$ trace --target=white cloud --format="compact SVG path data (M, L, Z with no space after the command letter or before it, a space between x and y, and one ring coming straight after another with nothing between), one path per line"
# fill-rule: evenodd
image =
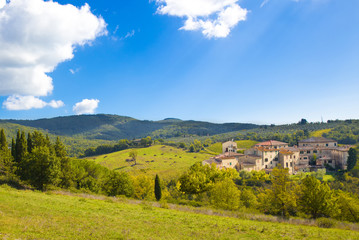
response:
M14 95L9 97L8 97L6 101L3 103L3 107L7 109L8 110L13 110L11 111L18 110L29 110L35 108L35 109L39 109L43 108L47 106L54 108L59 108L64 106L64 103L61 101L56 101L52 100L49 104L40 99L36 97L32 96L22 96Z
M100 101L96 99L85 99L78 103L77 103L73 106L73 110L77 115L86 114L91 114L95 113L95 111L98 107L98 105Z
M16 98L29 98L28 96L46 96L53 91L53 87L52 78L47 75L53 71L59 63L69 60L73 58L73 51L76 46L82 46L89 43L98 37L107 34L106 29L106 24L102 17L98 17L92 14L88 5L86 4L80 8L78 8L70 4L62 5L52 1L34 0L12 0L4 6L4 0L0 0L0 20L0 95L6 96L8 95L27 96ZM41 106L41 100L37 98L33 98L32 106L37 107ZM7 102L3 105L12 106L11 103Z
M238 0L155 0L159 6L157 12L160 14L186 18L184 26L179 29L191 31L200 30L208 38L223 38L227 37L232 29L241 21L245 21L248 11L242 8L237 4Z
M64 106L64 104L61 100L57 101L53 100L49 102L48 105L49 106L53 108L59 108Z
M6 0L0 0L0 8L3 8L6 4Z

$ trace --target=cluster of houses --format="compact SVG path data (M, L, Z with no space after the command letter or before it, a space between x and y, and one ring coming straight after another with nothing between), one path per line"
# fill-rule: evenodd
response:
M288 168L290 174L294 174L300 171L312 171L318 169L331 167L332 168L346 169L349 147L350 146L344 146L340 147L336 141L321 137L312 137L307 139L299 141L297 146L290 147L288 143L272 140L259 143L244 151L245 154L237 153L237 144L233 141L229 141L222 144L222 149L223 153L208 160L203 161L203 164L215 164L217 168L221 169L228 168L234 168L238 170L257 171L263 170L269 172L280 164L283 168Z

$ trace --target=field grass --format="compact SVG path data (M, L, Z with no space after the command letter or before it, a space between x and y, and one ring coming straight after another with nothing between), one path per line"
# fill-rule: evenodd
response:
M208 159L213 155L205 153L190 153L181 149L163 145L156 145L149 147L136 149L138 153L137 162L136 166L133 162L128 162L130 149L109 154L86 158L92 160L112 170L125 171L132 175L144 174L154 176L155 174L159 174L161 178L168 180L179 176L192 165L197 162Z
M258 143L257 141L247 140L242 140L240 141L236 141L238 150L239 149L248 149L252 147L254 145ZM220 142L216 143L215 143L208 147L207 149L218 154L222 153L222 143Z
M333 129L321 129L323 130L318 130L311 133L311 136L314 137L322 137L324 133L328 133Z
M0 238L5 239L347 239L359 239L359 232L337 229L325 229L317 227L245 220L236 218L207 215L153 207L147 203L128 203L126 199L119 200L108 198L84 197L26 191L18 191L5 186L0 186Z

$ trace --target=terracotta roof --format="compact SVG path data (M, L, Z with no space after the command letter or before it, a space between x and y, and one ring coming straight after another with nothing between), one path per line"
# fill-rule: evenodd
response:
M336 141L332 139L328 139L323 137L312 137L310 138L298 141L298 143L321 143L332 142L336 142Z
M279 151L279 149L270 148L260 147L254 147L254 148L264 152L270 152Z
M288 143L278 141L274 140L270 140L268 141L262 142L255 145L256 146L275 146L288 145Z
M284 149L279 151L281 154L288 155L292 155L293 153L294 152Z

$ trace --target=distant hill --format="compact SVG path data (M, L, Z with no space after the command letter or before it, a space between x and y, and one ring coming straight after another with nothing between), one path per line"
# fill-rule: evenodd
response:
M131 139L140 138L150 136L157 138L164 138L177 137L189 135L204 136L256 128L259 125L251 124L234 123L216 124L207 122L193 121L183 121L179 119L169 118L159 121L138 120L130 117L114 115L99 114L97 115L87 115L60 117L47 119L31 120L0 120L0 128L14 124L45 131L51 134L92 140L96 139L113 141L126 138Z

